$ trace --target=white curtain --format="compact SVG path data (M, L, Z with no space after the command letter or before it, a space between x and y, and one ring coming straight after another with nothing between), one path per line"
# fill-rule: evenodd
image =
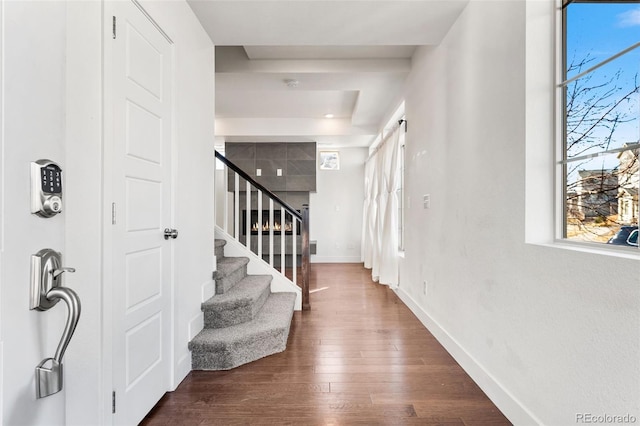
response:
M380 148L370 157L365 166L365 197L363 215L362 258L365 267L372 269L372 279L395 289L398 285L398 202L396 190L399 177L399 142L401 129L399 125L381 144Z
M372 161L367 161L365 165L363 214L362 221L362 228L361 259L364 263L365 268L371 269L372 265L373 251L373 244L371 240L372 230L372 220L371 216L373 213L373 173L374 169Z

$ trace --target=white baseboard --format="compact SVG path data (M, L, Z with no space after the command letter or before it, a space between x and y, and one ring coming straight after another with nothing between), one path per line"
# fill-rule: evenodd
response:
M191 371L191 353L192 352L188 351L180 357L176 366L175 379L171 391L174 391L178 386Z
M194 317L189 321L188 328L188 341L191 341L199 332L203 330L204 326L204 315L201 311L199 314Z
M363 263L359 256L324 256L312 255L310 259L311 263Z
M177 357L178 359L175 366L175 376L170 391L174 391L177 387L191 371L191 352L187 350L182 355ZM191 341L204 327L204 315L201 311L188 322L188 341Z
M201 302L204 302L211 298L215 293L215 280L211 280L201 285Z
M543 423L525 407L487 371L451 336L425 311L416 303L414 299L401 288L397 288L395 292L403 302L417 317L439 342L452 356L511 422L518 425L539 425Z

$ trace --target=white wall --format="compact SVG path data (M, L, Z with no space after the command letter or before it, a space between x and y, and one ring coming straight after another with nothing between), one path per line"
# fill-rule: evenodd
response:
M65 210L63 214L65 222L65 263L76 268L76 273L66 276L66 283L78 293L82 306L81 317L65 358L66 423L75 425L96 424L102 416L110 415L110 392L98 384L107 384L111 377L111 369L103 369L103 352L107 349L101 333L105 321L103 301L104 293L109 287L105 286L102 278L103 224L109 217L108 212L103 210L102 180L103 176L102 97L102 34L100 30L102 19L102 2L67 2L66 31L66 101L67 105L65 153Z
M310 194L310 240L317 240L317 254L311 256L311 262L316 263L349 262L360 263L362 215L364 196L364 165L368 155L368 148L339 148L340 158L340 171L317 170L317 191Z
M53 356L64 325L66 312L63 302L46 312L29 311L30 256L43 248L63 249L64 216L60 215L49 219L43 219L30 214L30 162L42 158L48 158L58 162L64 167L65 109L65 4L58 2L28 2L8 1L2 3L3 11L1 27L3 43L3 65L2 148L3 155L0 169L2 185L2 240L0 244L2 260L2 274L0 278L0 298L1 304L0 333L3 349L2 372L2 401L3 411L0 423L9 425L26 424L63 424L65 392L40 400L35 399L35 367L42 359ZM69 351L78 349L70 346Z
M102 169L104 150L102 119L103 37L102 28L109 28L110 16L103 15L103 2L37 2L3 1L2 29L4 74L1 82L4 95L0 181L2 188L0 250L0 371L2 424L99 424L111 422L111 386L109 306L103 306L111 287L102 278L102 226L109 218L110 205L103 202ZM172 389L191 369L186 343L202 324L200 306L203 288L212 286L213 252L213 46L185 1L162 2L142 1L143 6L175 42L175 157L174 226L180 230L180 238L174 242L174 312ZM43 358L54 355L66 314L63 304L43 313L28 310L30 255L44 246L64 251L64 264L75 267L78 271L65 277L66 285L75 289L81 298L82 313L78 327L65 356L65 387L59 394L35 401L34 368ZM29 162L39 158L50 158L62 164L65 181L65 208L62 214L52 219L41 219L29 214Z
M400 295L514 424L575 424L578 413L640 416L639 326L640 322L640 278L638 272L638 257L621 257L525 242L525 198L533 186L538 196L553 189L524 179L536 176L524 170L532 165L525 156L534 150L553 153L552 108L538 105L535 110L542 129L535 140L526 139L525 122L530 105L525 106L525 24L548 26L553 12L550 2L537 2L536 16L526 14L525 1L471 1L439 47L419 49L414 57L413 68L406 86L406 116L409 124L406 136L407 195L413 202L407 212L406 256L401 265ZM553 82L548 59L529 64L527 70L543 78L543 84L528 89L527 95L547 103ZM552 55L553 42L548 40L529 59ZM550 182L551 167L538 167L542 183ZM423 194L431 194L431 209L423 210L419 202ZM530 215L527 221L548 220ZM552 241L553 234L546 234L545 241ZM423 291L423 281L427 281L427 295ZM550 231L545 223L537 229Z

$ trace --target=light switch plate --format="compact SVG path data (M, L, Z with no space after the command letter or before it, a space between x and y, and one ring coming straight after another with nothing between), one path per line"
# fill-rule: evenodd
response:
M260 176L262 175L262 171L259 167L257 170L256 168L256 176Z
M282 169L278 168L277 171L277 176L282 176Z

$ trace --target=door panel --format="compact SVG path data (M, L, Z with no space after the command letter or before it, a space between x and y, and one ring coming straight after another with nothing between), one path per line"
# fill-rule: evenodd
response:
M162 362L162 318L160 313L149 318L126 332L126 381L127 391L136 385L138 381L147 377L149 372ZM162 381L158 381L158 385L162 385Z
M135 232L143 232L148 231L152 232L162 227L163 219L164 221L162 208L163 202L163 182L143 179L129 176L125 178L125 190L126 198L128 202L126 212L126 231L130 233ZM142 235L136 235L136 237L142 237Z
M128 100L127 105L127 118L130 124L128 128L127 141L127 152L128 156L142 160L145 160L153 164L162 165L162 151L156 141L160 140L162 136L162 118L147 109Z
M171 226L171 125L172 117L171 92L172 46L159 30L133 2L113 2L117 25L117 35L113 42L113 135L114 139L113 166L113 185L114 199L118 214L113 228L113 382L117 397L114 424L137 424L168 389L171 364L170 353L170 294L172 270L171 241L163 238L163 229Z
M128 312L136 308L138 304L145 302L153 302L154 299L162 296L162 268L158 266L162 264L162 250L156 248L126 254L126 276L125 280L126 290L126 308Z

